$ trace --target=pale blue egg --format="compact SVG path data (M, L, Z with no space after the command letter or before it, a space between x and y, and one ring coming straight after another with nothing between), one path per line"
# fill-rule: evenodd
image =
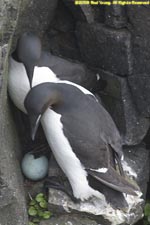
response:
M48 160L46 156L42 156L38 158L35 158L33 154L31 153L27 153L23 158L21 165L23 174L29 179L34 180L32 181L36 181L39 180L43 178L47 175L48 171Z

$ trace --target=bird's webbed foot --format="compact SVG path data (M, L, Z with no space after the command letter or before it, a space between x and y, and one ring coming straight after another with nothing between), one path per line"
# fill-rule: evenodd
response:
M46 179L44 183L44 187L47 188L51 188L62 191L63 192L69 196L71 200L75 203L79 203L80 201L80 200L74 197L72 190L71 191L69 190L68 189L62 182L59 178L58 180L58 177L54 176L50 176L47 178ZM69 189L71 189L70 187Z

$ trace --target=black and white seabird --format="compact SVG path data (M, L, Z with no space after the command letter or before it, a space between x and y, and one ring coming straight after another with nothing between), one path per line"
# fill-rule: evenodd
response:
M46 137L58 164L66 175L72 187L74 197L78 199L85 200L92 196L100 197L102 195L98 191L91 187L88 182L88 175L92 176L97 182L101 182L111 188L117 191L133 195L136 195L137 188L133 185L126 181L124 177L117 173L111 159L112 155L112 148L113 150L114 156L117 155L116 160L121 162L121 159L123 155L120 135L113 121L108 113L92 94L86 94L80 89L70 83L63 83L58 81L57 83L43 83L31 89L25 100L25 107L28 113L30 119L32 130L32 136L33 140L40 121L44 130Z
M42 65L38 66L38 63L40 59L42 50L41 47L41 42L39 38L35 35L31 33L26 32L20 37L17 43L16 49L10 57L9 62L8 84L8 91L11 98L15 105L22 111L26 113L26 111L24 107L24 100L27 94L30 89L31 88L41 83L46 82L51 82L55 79L56 75L47 67Z
M41 83L48 82L55 82L60 79L61 70L60 66L58 67L56 62L58 57L54 57L49 53L42 50L41 42L38 36L30 32L25 32L27 33L22 34L17 43L16 49L10 57L9 63L8 86L8 90L11 98L15 105L22 111L26 113L23 102L29 90L33 87ZM62 71L64 67L64 61L59 58L59 62L61 62L62 66ZM53 70L59 73L57 76L53 71ZM73 73L74 70L68 69Z
M10 59L10 63L8 83L8 89L10 97L16 106L22 111L29 114L32 130L32 138L34 138L40 121L44 130L47 140L59 165L66 175L72 187L74 197L78 199L85 200L92 196L101 197L101 193L88 184L88 178L90 176L99 183L100 182L119 192L135 195L137 188L124 179L124 177L118 174L115 169L115 163L117 159L121 174L121 160L123 157L120 135L112 119L108 113L98 101L93 94L81 86L71 82L59 80L50 68L38 64L39 57L41 50L41 45L38 38L31 34L25 33L19 40L15 51Z

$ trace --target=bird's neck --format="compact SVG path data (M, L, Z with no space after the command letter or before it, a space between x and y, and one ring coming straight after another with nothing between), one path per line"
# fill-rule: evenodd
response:
M52 70L47 67L37 67L37 65L34 69L32 84L32 88L33 87L37 85L42 83L49 82L57 83L59 80L56 75L52 72Z
M12 58L16 61L20 63L21 63L21 62L18 57L17 51L15 50L12 54Z

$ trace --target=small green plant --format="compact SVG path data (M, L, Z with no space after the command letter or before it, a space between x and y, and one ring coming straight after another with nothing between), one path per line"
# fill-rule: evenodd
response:
M148 201L145 205L144 210L144 225L150 225L150 204Z
M40 193L36 195L35 198L33 198L29 195L30 196L30 200L28 208L29 222L30 220L29 225L37 225L39 224L41 220L45 219L49 219L52 215L53 214L49 211L48 210L48 206L47 197L42 193Z

